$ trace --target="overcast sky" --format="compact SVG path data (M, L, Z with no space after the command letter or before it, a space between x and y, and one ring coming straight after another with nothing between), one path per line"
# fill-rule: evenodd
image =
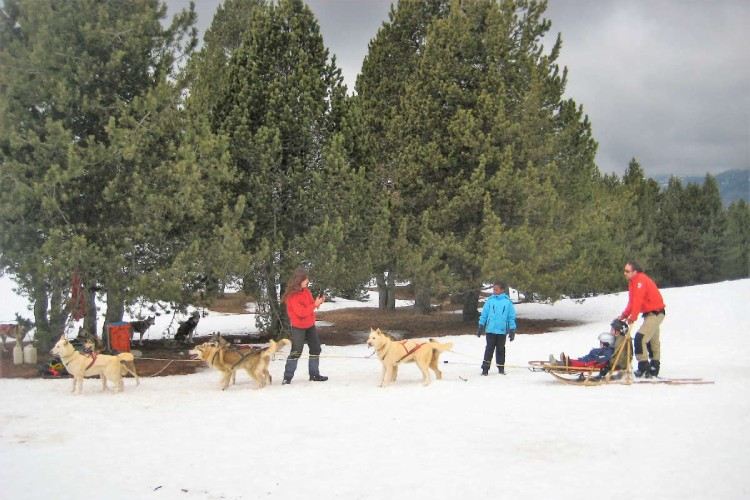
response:
M546 16L552 21L551 34L562 33L563 47L559 62L570 70L566 95L581 104L592 121L594 136L599 144L597 163L601 171L622 173L633 156L639 160L649 176L666 173L700 175L734 169L750 169L750 50L750 0L550 0ZM351 92L370 40L388 16L391 0L307 0L318 19L326 46L335 56ZM220 0L197 0L198 26L202 33L209 25ZM188 4L188 0L167 0L171 13Z

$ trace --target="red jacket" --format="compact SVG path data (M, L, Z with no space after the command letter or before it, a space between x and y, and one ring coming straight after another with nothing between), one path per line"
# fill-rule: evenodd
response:
M636 272L629 282L629 300L627 306L620 316L623 318L628 318L632 323L636 320L639 313L644 313L662 310L666 308L661 294L653 280L642 272Z
M315 301L309 289L305 288L299 291L290 293L286 299L287 313L292 327L299 329L306 329L315 325Z

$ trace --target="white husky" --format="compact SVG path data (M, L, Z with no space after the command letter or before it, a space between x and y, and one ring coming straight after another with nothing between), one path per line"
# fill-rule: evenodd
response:
M130 353L121 353L115 356L102 354L87 356L77 351L63 335L50 352L54 355L59 356L66 369L73 377L73 392L82 393L83 380L85 376L99 375L102 381L102 391L108 390L107 379L113 383L115 391L119 392L123 390L123 383L122 378L123 370L132 374L136 379L138 385L139 381L133 362L135 357Z

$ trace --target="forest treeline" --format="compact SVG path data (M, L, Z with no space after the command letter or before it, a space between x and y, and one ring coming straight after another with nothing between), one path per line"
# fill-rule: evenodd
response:
M583 106L564 96L568 71L556 63L563 45L560 36L548 47L541 42L552 26L544 16L546 2L527 0L400 0L372 39L353 91L348 91L311 11L301 0L224 0L199 46L192 7L166 20L166 6L157 0L5 0L0 23L0 265L32 300L38 341L45 345L69 321L72 275L89 304L85 328L96 329L95 295L106 295L105 321L121 320L126 309L142 301L206 305L229 284L237 284L258 300L262 328L278 334L284 317L279 299L286 278L299 265L308 267L316 289L355 298L372 279L377 283L382 308L394 307L396 281L413 284L418 310L448 296L463 303L465 319L475 318L481 284L499 276L529 296L557 298L623 290L622 264L635 257L662 286L678 286L749 276L750 209L743 200L723 208L715 180L709 175L701 187L674 179L662 191L633 158L622 177L602 174L595 163L597 144Z

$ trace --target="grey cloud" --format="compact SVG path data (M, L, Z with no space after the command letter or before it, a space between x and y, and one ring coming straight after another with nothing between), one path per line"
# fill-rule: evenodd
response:
M604 172L622 172L632 156L637 157L649 175L672 173L699 175L731 169L750 167L750 101L746 95L750 84L750 66L745 48L750 40L746 29L750 20L750 3L730 1L711 2L645 1L574 1L554 0L549 4L548 17L552 22L552 33L562 32L563 46L560 63L569 67L568 95L584 106L592 121L594 134L600 144L597 162Z
M552 21L551 36L562 31L563 45L560 62L569 68L567 95L583 106L592 121L594 135L599 144L597 163L603 172L623 172L632 156L638 158L649 176L665 173L700 175L738 168L750 168L750 59L746 48L750 43L750 2L743 0L696 1L690 0L550 0L546 17ZM351 92L371 39L388 16L390 0L309 0L308 4L318 18L325 43L336 59ZM202 33L209 26L219 0L199 0L196 7ZM189 0L167 0L170 13L187 6ZM544 40L548 47L552 40Z

